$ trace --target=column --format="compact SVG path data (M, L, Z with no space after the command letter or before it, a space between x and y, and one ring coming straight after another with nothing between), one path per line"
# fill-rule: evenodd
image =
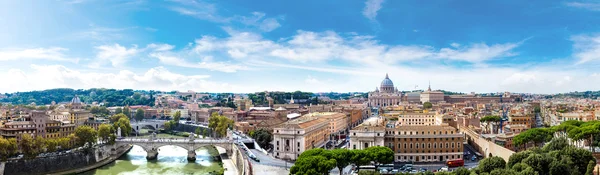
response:
M189 152L188 150L187 160L190 161L195 161L196 159L196 155L195 150L190 150Z
M149 149L151 150L146 150L147 154L147 160L155 160L157 157L158 153L156 149L154 148Z

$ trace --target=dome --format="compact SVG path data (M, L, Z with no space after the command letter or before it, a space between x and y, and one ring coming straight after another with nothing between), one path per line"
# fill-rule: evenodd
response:
M385 79L381 82L381 88L386 87L392 87L392 88L394 87L393 83L389 78L387 74L386 75Z

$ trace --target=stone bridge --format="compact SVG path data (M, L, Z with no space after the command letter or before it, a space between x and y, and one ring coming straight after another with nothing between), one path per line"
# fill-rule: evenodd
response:
M165 120L143 120L138 122L132 121L130 124L132 128L132 132L134 132L138 131L144 127L151 128L149 129L157 130L164 127L164 123L168 121Z
M147 159L150 160L156 159L158 154L158 148L160 147L169 145L178 146L187 150L188 152L188 160L193 161L196 159L196 155L195 150L205 146L216 146L224 148L230 157L232 152L232 148L234 145L234 141L227 139L205 139L183 138L159 138L153 137L147 138L143 138L125 137L127 138L116 139L116 146L118 147L126 144L137 145L143 148L147 153Z

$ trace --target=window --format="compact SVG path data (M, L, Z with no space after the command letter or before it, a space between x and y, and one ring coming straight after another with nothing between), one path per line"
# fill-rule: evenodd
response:
M276 141L276 145L279 145L279 141Z
M353 148L354 149L356 149L356 145L354 143Z

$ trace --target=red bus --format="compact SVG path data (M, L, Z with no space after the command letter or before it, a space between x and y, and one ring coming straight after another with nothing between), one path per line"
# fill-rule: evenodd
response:
M447 165L449 167L459 167L464 166L464 160L462 159L456 159L454 160L447 160L446 166Z

